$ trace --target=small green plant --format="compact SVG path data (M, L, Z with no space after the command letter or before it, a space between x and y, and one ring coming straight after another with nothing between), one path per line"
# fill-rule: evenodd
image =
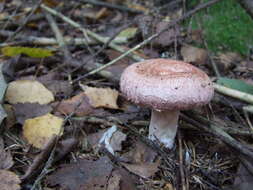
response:
M249 51L249 48L253 46L253 21L249 15L245 11L236 0L224 0L196 14L189 23L192 29L203 29L204 37L207 42L208 48L214 52L221 51L232 51L237 52L243 55L247 55ZM194 6L194 1L189 0L191 1L190 6ZM207 0L202 1L206 2Z

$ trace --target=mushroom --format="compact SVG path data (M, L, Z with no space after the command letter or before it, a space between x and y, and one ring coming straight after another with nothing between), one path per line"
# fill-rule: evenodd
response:
M214 93L214 91L211 80L203 71L188 63L180 61L164 59L151 59L132 64L123 71L120 81L120 88L123 95L129 100L137 104L152 108L151 119L149 127L149 139L154 141L157 140L164 144L164 146L171 149L173 147L178 125L178 121L180 110L184 110L207 104L211 99Z

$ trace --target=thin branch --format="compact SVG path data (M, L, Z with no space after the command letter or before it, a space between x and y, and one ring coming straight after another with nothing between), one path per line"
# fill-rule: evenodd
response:
M55 38L41 37L31 36L19 35L14 38L17 40L21 40L17 42L11 42L13 43L20 44L20 43L24 44L43 45L57 45L58 43L56 39ZM66 45L85 45L86 43L86 42L85 38L80 38L64 37L64 39L63 39ZM116 44L122 44L127 42L127 38L117 37L113 39L112 42ZM7 30L0 30L0 36L9 38L9 36L13 35L14 32ZM91 45L95 45L99 43L98 42L94 40L89 38L87 42L87 44ZM5 45L10 43L2 43L1 45L0 43L0 47L7 46ZM111 37L104 37L107 41L111 39Z
M218 84L214 83L214 88L217 92L227 95L231 97L236 98L243 101L247 102L251 104L253 104L253 95L243 92L229 88Z
M125 7L126 6L117 5L101 1L95 0L77 0L80 2L87 3L95 5L109 8L116 9L123 11L125 11L133 13L143 13L142 11L131 8Z
M95 74L108 67L112 65L121 59L127 56L148 43L163 33L176 24L188 18L193 15L197 12L214 4L222 0L212 0L205 3L201 4L194 9L190 11L181 17L172 21L167 27L159 32L154 34L145 40L134 47L130 49L117 58L106 64L88 73L77 80L76 80L72 82L77 82L77 81L82 79L88 76Z
M25 27L29 20L35 12L39 7L41 5L42 1L43 0L40 0L33 8L29 15L28 15L24 21L18 28L6 41L9 41L13 38Z
M53 9L50 8L43 4L42 3L40 7L45 10L51 14L60 18L69 24L78 29L84 33L85 33L96 40L104 44L107 43L107 39L95 33L88 29L83 28L80 24L67 17ZM122 53L123 53L127 50L126 49L111 42L108 46L113 49ZM137 61L143 60L143 58L137 55L131 55L132 58ZM126 54L129 55L130 53Z

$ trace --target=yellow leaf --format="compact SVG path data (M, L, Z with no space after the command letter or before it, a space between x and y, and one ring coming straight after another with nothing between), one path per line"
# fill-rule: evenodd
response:
M124 38L128 39L133 38L136 34L138 29L135 27L130 27L128 28L124 29L126 30L121 31L119 35L117 36L120 38Z
M28 143L33 145L35 147L40 149L55 135L61 135L61 128L63 123L63 119L55 116L49 113L48 114L38 117L31 119L27 119L24 124L23 129L23 136L27 139Z
M3 55L13 57L11 56L16 56L22 54L24 54L30 57L39 58L43 58L48 57L53 55L52 51L47 49L37 48L32 48L19 46L15 46L11 47L12 46L8 46L1 49Z
M0 184L1 190L19 190L21 189L20 185L21 181L17 175L13 172L6 170L4 170L0 169Z
M10 83L8 85L5 96L5 100L12 104L19 103L25 103L27 102L32 103L47 104L55 100L52 92L45 88L44 85L37 81L31 80L18 80Z
M117 101L118 95L118 91L110 89L111 88L96 88L85 86L84 88L84 92L86 95L90 100L93 107L96 108L101 107L114 109L118 109Z

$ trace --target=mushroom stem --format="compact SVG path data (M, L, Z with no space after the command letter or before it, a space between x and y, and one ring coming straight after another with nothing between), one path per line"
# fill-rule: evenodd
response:
M166 146L166 147L171 149L173 147L174 141L176 135L178 124L178 120L180 112L179 110L172 110L160 111L152 110L151 119L149 129L149 139L154 140L152 141L158 140Z

